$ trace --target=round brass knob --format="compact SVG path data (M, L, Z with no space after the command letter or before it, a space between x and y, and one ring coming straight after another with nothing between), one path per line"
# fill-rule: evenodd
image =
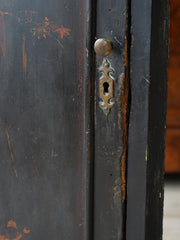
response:
M112 45L111 41L103 38L99 38L101 39L97 39L94 44L94 49L97 55L98 54L100 56L104 57L110 54L110 53L112 49Z

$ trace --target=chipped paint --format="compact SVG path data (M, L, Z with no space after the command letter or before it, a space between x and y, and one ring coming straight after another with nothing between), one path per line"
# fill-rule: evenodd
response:
M162 193L160 191L159 196L159 198L162 198Z
M121 235L121 239L124 239L124 234L126 231L126 195L127 195L126 191L126 187L127 181L126 183L127 173L127 164L128 142L128 133L129 111L129 94L130 68L129 55L130 43L129 41L130 37L129 18L130 10L127 6L126 21L126 31L125 42L124 59L124 63L125 73L121 74L119 78L119 86L120 108L120 112L121 116L119 118L119 126L121 126L123 133L122 142L123 140L123 150L120 161L121 162L121 166L120 170L121 174L121 193L122 213L122 224ZM126 5L129 6L130 4Z
M86 55L88 58L89 54L89 51L86 47Z
M26 235L30 233L30 232L31 231L26 228L24 228L22 232L18 232L17 226L15 221L10 220L7 225L6 228L5 234L4 235L0 235L0 240L11 240L12 238L12 233L13 235L13 240L20 240L20 239L24 240L26 239Z
M119 78L119 83L118 81L120 93L119 94L119 99L117 99L118 102L120 100L121 103L121 93L122 95L121 91L122 92L124 88L125 75L126 74L122 73ZM118 128L121 129L121 119L122 121L121 116L121 108L120 111L118 113Z
M115 186L113 188L113 197L114 203L115 205L119 204L121 193L121 183L120 185L121 179L119 178L118 177L115 181Z
M1 10L0 13L0 56L4 57L2 58L5 59L6 55L6 43L5 28L4 14Z
M23 79L26 80L27 68L27 59L26 44L26 38L25 33L23 33L22 46L22 51L23 65Z
M10 138L8 132L6 128L4 128L5 133L6 137L9 150L11 158L11 163L13 170L14 173L16 177L18 176L17 173L15 166L15 162L14 157L12 150L12 148L10 142Z
M146 162L148 159L148 149L146 149L146 153L145 158Z
M122 200L123 204L125 202L126 194L126 167L127 149L128 140L127 137L127 129L128 129L127 125L128 121L127 122L128 108L128 92L129 90L128 85L126 81L128 79L126 79L124 74L122 74L119 79L120 94L121 112L118 118L118 125L122 127L123 133L123 152L121 156L121 184Z

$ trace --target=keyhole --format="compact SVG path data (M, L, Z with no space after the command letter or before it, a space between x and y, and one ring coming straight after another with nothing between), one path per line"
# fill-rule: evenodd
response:
M109 87L109 83L105 82L104 83L103 85L104 89L104 95L108 94L109 90L108 91Z

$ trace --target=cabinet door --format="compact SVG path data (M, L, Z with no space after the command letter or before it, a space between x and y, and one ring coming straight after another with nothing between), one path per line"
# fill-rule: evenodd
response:
M86 104L86 89L89 85L89 76L85 78L85 68L88 72L88 62L86 52L86 38L89 39L87 17L89 10L89 2L80 0L33 0L29 1L23 0L0 0L0 7L0 106L0 239L61 239L65 240L72 239L86 239L88 234L88 185L88 162L89 154L86 145L89 137L86 129L88 110L89 100Z
M141 0L76 0L0 0L0 142L0 240L37 240L41 239L64 240L159 240L161 235L163 187L163 167L166 85L166 80L168 33L168 1L160 1L156 8L155 1ZM95 41L101 37L106 44L99 47L101 57L94 54L93 46ZM153 236L153 223L156 218L156 231ZM154 199L152 205L150 200L151 193ZM157 141L162 151L158 152ZM158 32L163 31L163 38Z

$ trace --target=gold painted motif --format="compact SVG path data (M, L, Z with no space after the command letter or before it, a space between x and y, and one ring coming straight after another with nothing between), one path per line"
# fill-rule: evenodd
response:
M99 94L100 100L99 104L107 117L108 115L113 107L114 107L113 96L114 98L114 78L112 77L112 73L114 73L114 69L112 68L108 59L104 59L103 62L102 66L99 68L99 72L103 73L99 80Z
M31 28L30 32L31 31L33 35L34 37L35 35L38 39L42 39L42 38L46 39L47 37L48 36L52 34L52 33L56 33L60 35L61 39L65 38L63 37L67 37L71 34L70 33L71 30L61 25L61 27L59 27L48 19L49 18L45 17L44 21L41 22L36 24L36 27Z
M23 11L18 11L18 16L17 16L10 12L4 12L0 10L0 62L2 58L4 61L6 57L6 46L5 21L5 17L11 17L15 19L18 24L26 24L26 28L32 33L32 37L38 39L38 40L50 38L55 40L58 41L59 45L63 48L64 48L62 43L61 45L61 40L70 36L71 29L67 28L62 25L60 26L51 21L46 17L45 17L43 21L39 22L40 23L37 22L38 12L34 11L27 10ZM23 32L22 39L22 51L23 73L23 79L26 79L27 72L28 58L27 52L26 49L26 34L27 33Z
M17 16L12 13L8 12L4 12L0 10L0 51L1 49L0 55L3 55L4 58L5 56L6 51L5 46L5 24L4 17L6 16L10 16L14 18L18 23L27 25L32 35L37 37L37 39L45 39L48 37L46 36L51 36L51 38L54 33L56 38L58 35L62 39L71 35L70 34L71 29L67 28L62 25L60 26L51 21L46 17L45 17L43 21L38 23L37 21L38 13L39 12L26 10L24 11L19 11L18 14L20 16Z
M17 227L16 222L15 222L11 220L9 221L8 222L6 228L5 233L4 235L0 235L0 240L24 240L26 239L26 235L30 233L30 230L26 228L25 228L20 232L18 232L18 228Z

